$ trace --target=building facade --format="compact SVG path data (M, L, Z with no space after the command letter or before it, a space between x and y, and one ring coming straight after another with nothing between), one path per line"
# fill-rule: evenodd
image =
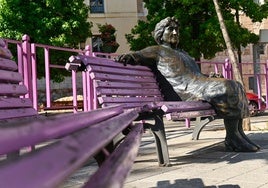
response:
M131 33L131 29L137 24L139 19L145 19L146 15L146 9L143 8L143 0L85 0L85 4L90 7L90 11L88 20L93 23L92 34L97 37L100 33L97 24L101 24L102 25L106 24L110 24L115 27L116 31L116 40L120 45L116 53L120 54L125 53L129 51L129 46L126 41L125 34ZM93 36L93 41L91 38L87 39L86 44L94 45L94 46L98 45L98 40L94 40Z

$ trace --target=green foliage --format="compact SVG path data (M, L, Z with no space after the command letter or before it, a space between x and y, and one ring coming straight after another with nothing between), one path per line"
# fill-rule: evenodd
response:
M127 34L126 38L131 47L131 50L135 51L154 44L154 40L151 34L153 32L155 24L167 16L175 16L180 22L180 47L186 51L192 56L198 59L202 56L206 58L210 58L214 57L216 53L225 49L226 49L225 43L223 39L213 1L201 0L198 1L194 0L144 0L146 8L148 9L147 22L141 21L132 29L131 34ZM230 37L234 47L239 49L240 45L245 46L250 43L256 43L258 40L258 36L246 29L240 26L239 20L236 20L235 10L242 11L251 18L253 22L261 21L262 19L267 17L268 5L259 6L252 0L243 0L239 1L235 0L221 0L220 4Z
M0 37L18 40L20 40L25 33L30 36L32 42L57 46L76 47L81 42L83 42L92 35L91 31L92 23L87 22L88 14L88 7L84 4L83 0L33 0L29 1L19 0L0 0ZM55 64L65 64L67 60L62 61L64 53L63 55L60 51L51 57ZM43 63L43 58L40 57L38 63L38 76L41 77L44 68ZM63 72L63 71L54 73L52 76L57 81L61 81Z
M139 50L147 46L155 45L156 43L153 38L152 33L151 31L153 30L152 26L153 25L143 21L139 21L137 26L136 26L131 30L132 34L127 34L125 35L127 40L130 44L130 50L137 51L135 50ZM151 29L148 28L151 27Z

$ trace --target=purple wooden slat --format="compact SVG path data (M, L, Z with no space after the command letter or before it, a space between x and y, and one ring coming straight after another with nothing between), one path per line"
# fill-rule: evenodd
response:
M108 186L109 185L118 185L119 187L123 187L123 184L126 178L129 173L137 155L140 143L143 130L143 125L141 124L135 124L132 128L131 132L128 134L124 140L124 142L120 144L118 148L109 156L108 160L105 161L98 170L83 187L86 188L101 187L103 188Z
M109 59L105 58L93 57L81 55L76 56L79 57L84 63L86 65L90 64L91 65L97 65L111 67L120 67L125 66L121 63L119 63ZM136 66L128 65L124 67L127 67L125 68L132 70L134 66L135 68L133 69L142 70L149 70L151 69L145 66Z
M113 116L123 112L123 107L117 106L110 108L99 110L87 112L83 112L79 113L60 116L49 117L45 120L37 120L33 122L27 124L27 126L21 126L13 128L11 127L0 131L0 155L12 151L16 150L19 148L26 146L34 145L45 140L53 138L57 138L65 135L93 124L107 119ZM0 110L0 119L3 118Z
M6 81L8 81L14 83L18 83L22 81L23 79L21 74L17 72L6 71L4 70L0 70L0 83L1 81L1 80Z
M5 70L3 69L8 70L10 70L14 71L18 69L18 67L15 61L9 59L1 58L0 56L0 69Z
M0 109L7 108L11 108L28 107L32 107L32 103L30 99L26 98L6 98L0 97Z
M22 85L12 84L0 84L0 89L1 87L0 94L1 95L16 96L23 95L27 93L28 93L26 86Z
M157 104L162 106L161 108L164 112L168 113L173 112L179 111L177 112L183 111L200 110L211 109L212 107L209 103L201 101L181 101L177 102L161 102Z
M141 96L161 96L161 91L160 93L159 89L104 89L98 88L97 90L97 94L100 95L119 95L117 96L124 95L125 97L125 95L129 96L127 95L134 96L132 95Z
M0 40L0 46L3 47L5 46L5 43L3 39L1 37Z
M101 104L104 103L118 103L122 102L122 103L141 102L155 102L164 100L161 98L163 97L99 97L98 100Z
M8 163L0 168L0 187L6 187L10 188L21 187L21 185L28 188L56 187L65 179L86 161L87 161L89 157L93 155L98 151L109 143L113 138L130 124L138 115L136 111L129 111L120 115L97 124L94 126L82 130L73 135L68 136L57 143L44 148L40 151L35 153L32 155L10 163ZM81 121L90 121L88 117L79 118L75 119L74 115L71 122L78 123ZM50 122L55 128L55 122ZM100 111L99 114L104 115ZM78 113L73 115L80 114Z
M156 109L156 107L154 107L152 108L147 106L148 102L144 102L130 103L122 102L124 103L106 103L102 104L102 107L110 107L116 105L123 105L121 106L125 109L137 108L141 110L146 111L145 109Z
M100 81L96 81L96 82L95 86L101 88L99 87L106 88L142 88L155 89L159 89L159 86L155 83L128 83L116 82L112 82L108 81L104 82Z
M5 48L1 46L0 47L0 57L2 57L10 59L12 58L12 55L9 49Z
M215 111L213 109L209 109L209 110L196 111L182 112L177 112L179 113L174 112L169 115L173 118L171 119L177 119L190 118L203 117L207 116L216 115Z
M140 77L126 76L114 75L99 73L90 73L90 75L91 79L100 80L115 81L119 81L135 83L139 83L143 82L154 83L156 82L155 78L149 77Z
M154 77L154 74L149 70L144 71L140 70L135 70L135 68L134 66L132 70L126 69L126 66L118 67L120 68L107 67L92 65L91 65L87 67L87 69L89 72L93 72L106 73L120 75L126 75L143 76Z
M3 119L15 118L20 117L25 117L30 116L37 115L37 111L35 109L31 108L19 108L15 109L1 109L0 112L0 117L1 121Z

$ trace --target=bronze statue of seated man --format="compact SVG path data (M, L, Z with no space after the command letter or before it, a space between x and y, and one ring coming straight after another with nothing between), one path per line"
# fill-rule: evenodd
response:
M244 118L249 116L248 103L244 90L241 84L233 80L228 80L223 78L209 77L201 73L200 69L192 57L182 50L177 48L179 40L179 22L174 18L167 17L157 24L154 31L154 37L158 45L148 47L142 50L120 56L118 61L127 64L148 66L152 69L156 76L165 99L173 101L178 100L188 101L195 100L203 100L208 102L213 105L217 114L223 118L226 131L225 145L228 150L242 152L254 152L259 150L259 146L251 141L245 134L242 128L243 117Z

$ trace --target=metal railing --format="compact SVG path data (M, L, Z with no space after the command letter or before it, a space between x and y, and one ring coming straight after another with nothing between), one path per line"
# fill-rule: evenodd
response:
M52 103L51 78L51 69L62 69L62 71L66 71L63 65L53 64L50 59L50 54L52 50L69 52L73 52L77 54L83 54L89 56L93 56L112 59L116 57L118 54L96 53L92 53L90 46L86 46L84 50L59 47L41 44L30 43L30 37L26 35L22 37L22 41L18 41L6 39L4 39L7 48L11 45L15 45L17 50L17 55L12 54L17 58L19 72L22 73L24 79L24 83L28 89L29 93L23 97L30 98L33 102L33 107L38 111L38 85L37 80L38 76L37 74L39 66L37 58L37 49L41 49L43 52L44 61L45 79L45 98L46 102L45 107L47 109L53 109ZM268 60L267 63L260 63L261 69L262 71L258 74L249 73L244 71L244 67L251 65L252 67L252 63L241 63L240 68L243 73L243 77L251 76L256 77L257 90L257 94L261 97L263 90L266 97L266 106L268 109ZM95 97L92 80L91 80L88 72L82 72L82 85L83 107L82 111L88 111L97 108L97 100ZM215 73L221 73L225 78L229 79L233 78L231 65L227 60L224 62L198 62L203 66L207 64L211 67ZM78 77L76 72L72 71L69 75L72 79L72 92L73 104L72 106L73 112L77 112L78 108L77 91L77 81ZM69 57L66 57L66 62L67 62ZM262 84L266 88L264 89L262 88ZM261 102L259 99L259 103Z

